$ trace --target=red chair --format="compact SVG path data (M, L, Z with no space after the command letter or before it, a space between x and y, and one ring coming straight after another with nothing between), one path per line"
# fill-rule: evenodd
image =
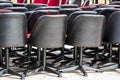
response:
M62 0L61 4L67 4L67 0Z
M34 3L38 3L47 4L48 2L48 0L34 0L33 4Z
M17 3L24 3L24 0L17 0Z
M24 0L17 0L17 3L24 3Z
M63 0L49 0L48 5L49 6L57 6L61 5L61 1Z

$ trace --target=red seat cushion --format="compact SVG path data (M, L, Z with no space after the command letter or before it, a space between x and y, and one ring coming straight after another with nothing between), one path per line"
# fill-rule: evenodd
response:
M47 4L48 2L48 0L34 0L33 4L34 3L38 3Z
M24 0L17 0L17 3L24 3Z
M67 2L67 0L62 0L61 4L66 4Z
M49 0L48 5L49 6L59 6L61 4L61 0Z

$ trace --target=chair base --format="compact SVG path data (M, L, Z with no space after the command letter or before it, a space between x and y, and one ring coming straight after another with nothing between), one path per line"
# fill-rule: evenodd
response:
M57 71L64 72L68 72L76 70L80 70L83 74L83 76L87 76L87 72L84 70L83 66L76 65L76 66L71 67L64 69L59 70Z
M25 72L25 76L28 76L39 72L42 71L50 72L58 75L58 77L62 77L61 73L58 71L57 70L57 69L50 67L46 66L45 69L43 65L42 67L39 67L29 72Z
M4 74L10 74L18 76L22 77L21 78L21 80L25 80L24 76L23 76L19 74L15 71L11 69L4 69L0 70L0 76L2 76Z
M68 61L73 59L62 55L61 56L55 59L56 60L52 62L53 65L58 62L62 61L63 60L67 60Z
M120 67L119 66L118 64L111 64L113 65L109 65L104 67L98 68L104 71L114 70Z

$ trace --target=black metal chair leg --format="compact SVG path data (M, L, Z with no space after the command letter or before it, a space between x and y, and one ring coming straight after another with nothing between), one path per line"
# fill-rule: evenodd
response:
M44 71L51 72L58 75L58 77L61 77L61 75L59 71L58 72L56 68L56 71L54 68L46 66L46 50L47 49L43 48L43 63L42 67L39 67L33 70L28 72L28 69L25 73L25 76L27 76L37 73L41 71ZM39 62L40 61L40 57L38 57ZM40 56L40 55L41 54L37 55Z
M119 57L118 58L118 64L120 69L120 45L119 43L118 49L118 53Z
M84 70L83 66L79 66L79 70L83 73L83 76L87 76L87 72Z
M32 75L37 73L41 71L43 71L43 66L41 67L39 67L31 71L27 71L24 73L26 77L27 76Z
M0 71L0 75L7 74L12 74L18 76L23 80L24 80L24 77L15 71L10 68L9 65L9 48L5 48L5 53L6 51L5 56L5 67L2 67L4 68Z
M20 76L22 80L25 79L24 76L23 76L19 74L15 71L11 69L8 69L8 74L17 75L15 76Z
M0 76L2 76L2 75L7 73L7 69L3 69L1 70L0 71Z
M53 73L58 75L58 77L62 77L61 73L58 71L52 68L48 67L46 67L45 71Z

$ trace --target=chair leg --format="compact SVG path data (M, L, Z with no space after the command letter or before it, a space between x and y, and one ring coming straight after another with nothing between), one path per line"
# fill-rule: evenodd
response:
M38 68L33 70L29 72L25 72L25 75L29 75L40 72L41 71L45 71L53 73L58 75L58 77L61 77L61 75L59 71L57 71L57 69L50 67L46 66L46 48L43 48L43 64L40 68L39 66Z
M102 66L103 65L107 63L110 63L113 62L113 59L112 59L113 57L112 57L112 53L114 53L112 52L112 44L111 43L109 43L109 58L108 58L99 64L98 64L98 68L104 71L113 70L117 69L119 65L115 63L115 64L112 64L112 65ZM119 48L118 51L119 51ZM101 66L101 67L100 67Z
M83 50L84 49L80 48L75 47L74 59L75 63L74 61L75 65L75 66L63 69L58 70L61 72L67 72L76 70L80 70L83 74L85 76L87 76L87 73L84 69L82 63L82 58L83 54L82 56L83 52ZM79 54L79 63L80 64L76 65L77 57L78 52Z
M118 64L120 69L120 43L118 46L118 53L119 57L118 58Z
M2 48L0 48L0 67L2 65L3 61L2 52Z
M0 75L6 74L10 74L15 75L21 77L22 80L24 80L24 77L15 71L10 68L9 65L9 48L5 48L6 53L5 56L5 69L3 69L0 71Z

